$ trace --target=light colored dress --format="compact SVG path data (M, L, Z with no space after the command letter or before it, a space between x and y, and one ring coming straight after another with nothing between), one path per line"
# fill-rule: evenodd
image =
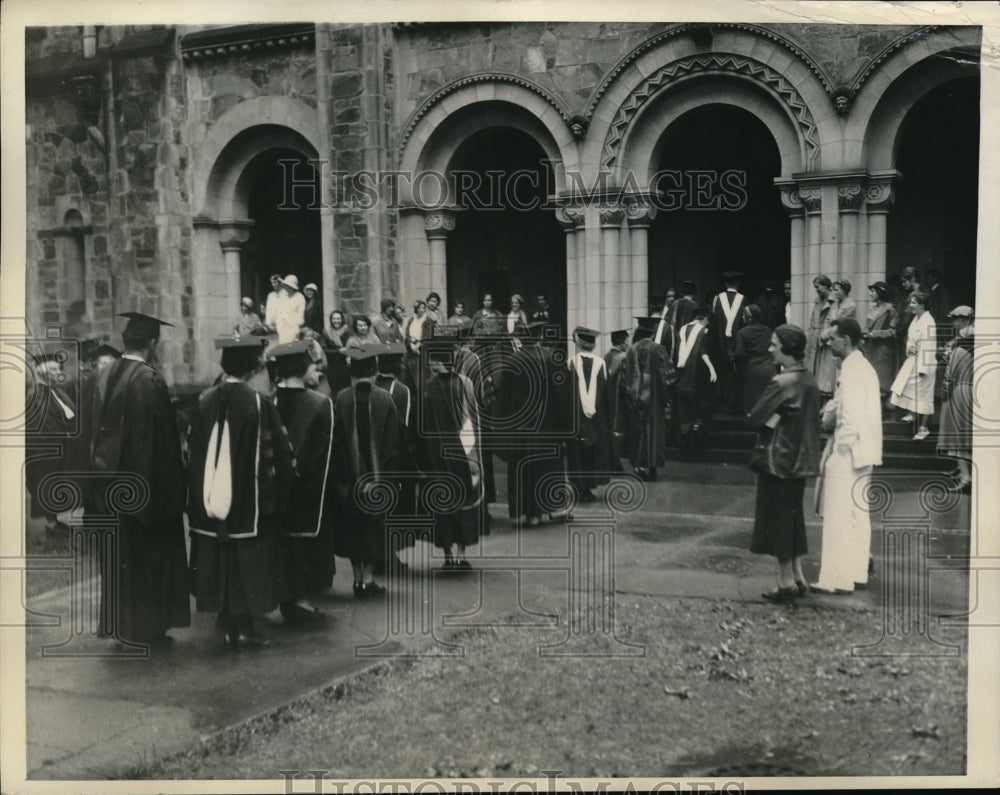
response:
M905 410L922 415L929 415L934 413L934 391L937 367L935 355L936 325L930 312L926 311L918 317L914 318L909 327L907 339L907 358L903 364L892 385L891 403Z

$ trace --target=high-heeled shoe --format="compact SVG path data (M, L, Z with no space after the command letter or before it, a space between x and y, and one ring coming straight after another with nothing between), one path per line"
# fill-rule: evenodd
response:
M799 596L799 590L797 586L783 587L779 586L769 591L762 592L761 596L768 601L777 602L783 602L795 597Z
M808 583L804 580L796 580L797 596L801 597L805 596L810 593L810 589Z

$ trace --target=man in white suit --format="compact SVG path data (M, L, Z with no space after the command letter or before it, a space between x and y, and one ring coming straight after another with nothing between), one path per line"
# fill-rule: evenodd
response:
M823 409L823 429L832 431L821 463L822 480L816 502L824 518L822 534L821 570L819 580L812 588L816 593L847 594L867 588L871 527L868 503L868 488L872 467L882 464L882 424L878 376L859 348L862 330L855 319L843 318L833 321L829 346L834 356L842 361L839 379L834 397Z

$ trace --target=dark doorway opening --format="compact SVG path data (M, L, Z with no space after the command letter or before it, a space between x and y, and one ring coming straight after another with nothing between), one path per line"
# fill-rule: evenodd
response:
M285 186L285 167L278 160L295 160L294 176L297 181L305 181L313 175L313 166L297 151L286 149L272 149L260 155L246 167L254 170L255 174L248 200L248 215L255 223L241 253L241 293L252 298L256 306L264 302L271 289L269 278L272 273L296 275L301 289L310 283L316 284L320 296L323 290L320 215L317 207L310 208L305 201L293 202L298 206L282 208Z
M721 272L732 270L743 272L741 291L752 299L760 293L763 281L773 281L780 296L783 282L790 277L790 225L773 180L781 174L780 152L768 128L750 112L730 105L706 105L685 114L667 129L657 147L664 153L657 169L678 174L660 180L659 189L674 191L666 200L681 207L659 212L651 225L649 236L649 295L652 303L671 285L679 289L683 280L694 281L699 300L722 289Z
M942 273L942 282L955 306L962 304L975 305L976 258L977 244L980 80L978 76L950 81L929 92L908 114L900 130L897 153L897 168L902 174L895 205L888 215L887 244L887 276L894 277L907 265L916 268L922 275L933 267Z
M471 136L458 150L451 166L452 171L474 172L467 184L480 186L466 192L454 231L449 234L447 242L447 281L449 302L464 300L467 314L472 315L479 307L482 293L492 292L494 308L508 312L510 295L517 293L525 299L524 311L530 316L539 292L546 293L550 304L557 312L564 313L566 305L565 235L555 218L553 209L541 209L554 191L551 169L543 165L546 155L540 145L527 134L513 128L490 128Z

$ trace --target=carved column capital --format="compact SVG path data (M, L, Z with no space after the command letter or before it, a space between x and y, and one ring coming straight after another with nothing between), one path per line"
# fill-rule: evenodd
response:
M220 245L223 251L240 251L249 238L251 230L255 222L249 219L234 219L216 222Z
M804 215L805 210L802 199L796 186L793 184L786 186L780 186L780 196L782 205L788 215L792 217L799 217Z
M648 197L642 196L630 196L625 199L624 209L628 223L631 228L648 228L657 213L657 207L652 203Z
M819 187L807 187L809 188L800 187L798 191L799 196L807 214L813 215L821 213L822 199L822 189Z
M602 228L615 228L620 227L626 216L626 212L624 208L620 207L614 207L600 210L600 221Z
M556 210L556 219L563 228L566 233L573 232L577 229L583 227L585 223L585 213L583 207L576 205L561 205Z
M857 213L860 209L865 199L865 186L860 182L852 182L837 185L838 199L838 206L841 213Z
M869 213L887 213L895 199L896 186L901 179L901 174L896 171L872 173L865 191L864 199Z
M446 238L448 234L455 229L456 223L455 212L447 210L434 210L425 212L424 219L424 229L428 238Z

